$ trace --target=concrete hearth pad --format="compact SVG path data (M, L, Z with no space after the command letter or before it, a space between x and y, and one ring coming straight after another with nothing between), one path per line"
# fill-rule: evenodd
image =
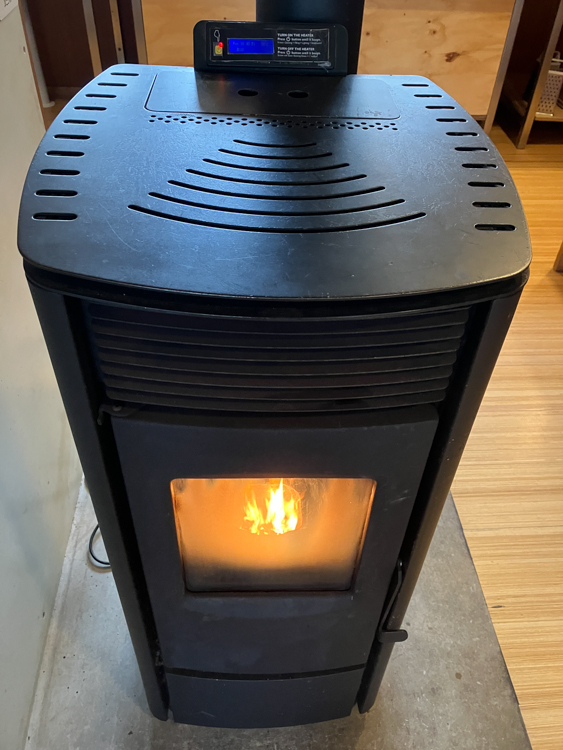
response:
M353 714L350 718L316 725L270 730L217 730L158 722L149 713L130 641L111 573L94 570L87 561L87 544L95 519L88 495L84 490L79 500L31 718L27 750L271 750L485 750L531 750L514 693L452 500L448 501L405 621L410 640L396 647L375 707L366 715Z

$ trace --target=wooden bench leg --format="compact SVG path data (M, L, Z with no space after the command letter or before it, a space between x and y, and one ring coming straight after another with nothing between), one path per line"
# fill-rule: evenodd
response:
M558 272L563 272L563 244L562 244L554 264L554 270Z

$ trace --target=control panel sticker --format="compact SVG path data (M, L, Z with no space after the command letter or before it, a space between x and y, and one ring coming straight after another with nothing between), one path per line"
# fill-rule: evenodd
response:
M277 32L277 57L280 59L303 60L319 62L328 60L329 56L329 29L310 29L308 30L281 30Z
M294 75L345 76L348 69L348 42L346 28L339 24L298 24L213 21L201 21L194 27L194 68L199 71L233 70L251 72L258 71Z

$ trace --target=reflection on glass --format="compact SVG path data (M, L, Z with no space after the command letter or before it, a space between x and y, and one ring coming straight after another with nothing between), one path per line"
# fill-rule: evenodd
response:
M187 589L197 592L228 591L343 590L350 588L359 557L376 484L373 480L364 478L179 479L172 480L171 486L179 544Z

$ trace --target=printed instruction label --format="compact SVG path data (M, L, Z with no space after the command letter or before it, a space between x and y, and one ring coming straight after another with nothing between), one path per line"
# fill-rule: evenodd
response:
M329 29L303 29L292 31L277 31L277 38L276 55L278 59L299 60L322 62L328 60Z

